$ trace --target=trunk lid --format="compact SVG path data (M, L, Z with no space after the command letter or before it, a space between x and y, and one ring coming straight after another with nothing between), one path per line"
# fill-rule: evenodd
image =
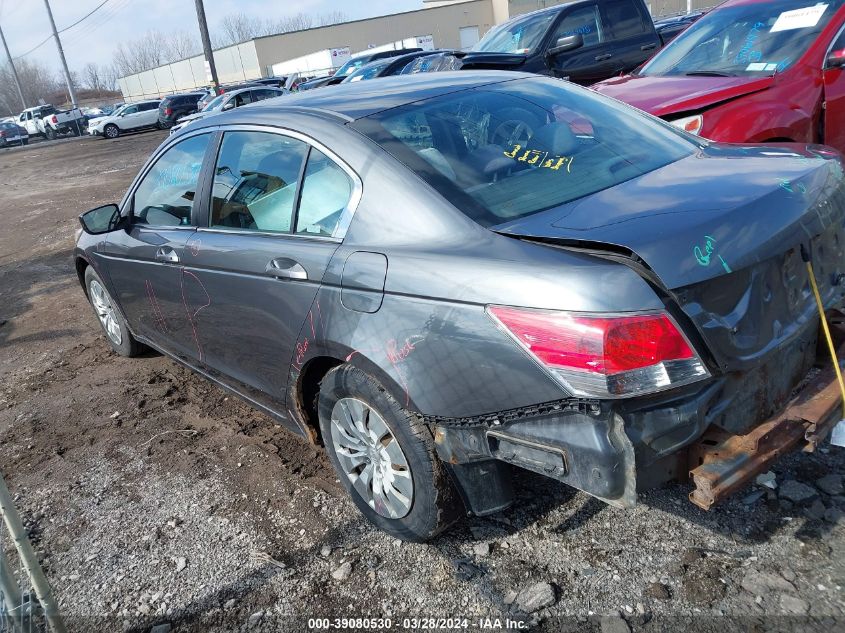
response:
M845 231L845 186L841 162L828 150L800 145L784 144L776 146L749 146L711 145L697 154L588 197L493 228L499 233L567 246L632 254L658 277L652 280L684 313L707 344L716 364L724 371L742 370L761 362L774 348L817 325L818 317L800 250L802 244L810 247L817 280L827 307L841 300L845 292Z

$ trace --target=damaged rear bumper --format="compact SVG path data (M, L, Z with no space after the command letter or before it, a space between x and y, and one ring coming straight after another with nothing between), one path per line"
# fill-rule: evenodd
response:
M467 509L478 515L489 514L505 508L514 500L509 465L518 466L565 483L618 507L633 507L637 493L670 480L692 481L695 486L689 500L707 510L720 499L740 489L782 455L800 448L811 452L829 433L833 425L842 417L842 400L836 376L826 353L817 357L827 370L814 369L790 397L785 358L804 358L800 363L792 362L792 370L809 371L815 354L815 331L813 327L784 347L756 372L718 378L698 389L636 403L570 400L468 419L425 418L433 428L438 455L449 467L463 494ZM749 398L778 412L755 426L741 423L734 417L748 415Z
M510 412L484 421L435 421L435 441L440 458L450 465L452 474L462 490L467 508L475 514L482 515L498 511L509 505L513 498L509 472L505 464L517 466L563 482L597 497L610 504L625 507L634 506L636 499L636 481L634 448L624 429L623 419L601 403L576 401L540 405L536 411ZM508 421L509 414L518 419Z

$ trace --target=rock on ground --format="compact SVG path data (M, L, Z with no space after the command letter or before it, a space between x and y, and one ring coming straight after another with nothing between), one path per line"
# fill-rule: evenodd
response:
M826 494L833 496L842 494L845 489L843 486L843 478L841 474L832 473L823 477L816 481L816 487Z
M525 587L517 596L515 601L518 608L525 613L532 613L555 603L556 599L554 588L548 583L544 582L541 582Z
M780 497L796 504L808 503L817 497L818 493L813 487L795 480L787 480L781 486L779 492Z
M759 571L755 569L749 569L746 573L741 582L742 588L752 594L759 596L764 596L774 591L789 592L794 592L795 588L791 583L781 576L775 573L766 571Z

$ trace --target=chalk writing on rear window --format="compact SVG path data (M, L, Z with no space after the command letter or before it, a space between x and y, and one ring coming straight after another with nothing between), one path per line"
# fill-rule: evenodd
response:
M561 170L564 166L567 173L571 173L571 166L575 157L569 156L550 155L550 152L546 152L536 149L525 149L523 154L519 154L524 150L521 144L515 144L510 152L506 151L503 153L507 157L528 164L557 171Z

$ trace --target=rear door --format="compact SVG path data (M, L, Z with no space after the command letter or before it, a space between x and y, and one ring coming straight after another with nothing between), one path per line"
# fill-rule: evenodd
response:
M612 71L614 75L628 72L634 69L651 56L659 48L659 37L653 27L650 16L644 13L642 3L634 0L607 0L600 5L603 22L613 42L611 53Z
M188 290L208 299L194 315L196 356L208 373L259 402L281 411L298 334L303 328L309 338L301 343L306 346L319 332L319 306L311 307L328 264L339 244L339 221L350 212L355 190L360 188L360 179L327 150L305 138L271 128L251 127L229 129L223 134L214 167L208 218L197 232L184 261L185 272L194 288Z
M822 142L841 151L845 151L845 69L840 66L832 66L826 63L823 71L824 95L824 125ZM845 26L830 45L825 60L829 57L831 52L840 51L845 55Z
M200 205L197 196L201 183L202 164L213 133L207 132L189 136L170 146L156 158L125 199L123 213L130 216L131 222L127 229L109 233L102 251L115 296L133 332L183 360L191 360L193 348L193 314L203 303L184 286L191 284L181 272L181 263L185 257L186 244L195 230L195 219Z
M563 11L546 47L552 48L560 38L581 33L585 44L580 48L553 56L549 60L550 74L585 86L594 83L612 75L615 62L610 41L610 34L605 26L597 3L579 5Z
M158 110L160 102L155 101L139 103L139 112L136 127L144 127L156 125L158 121Z

